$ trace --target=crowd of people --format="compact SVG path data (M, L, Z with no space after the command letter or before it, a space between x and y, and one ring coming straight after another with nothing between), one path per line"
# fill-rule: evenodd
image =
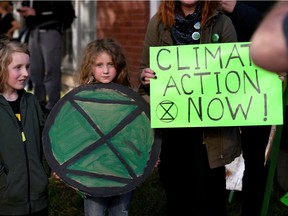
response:
M12 39L14 31L20 28L20 24L11 13L11 1L0 1L0 31L1 35L0 50L0 119L7 124L0 124L0 216L17 215L48 216L48 179L52 173L44 157L41 137L46 117L60 99L61 87L61 19L59 12L66 6L54 1L24 1L18 11L24 19L29 32L29 39L26 44ZM160 180L163 186L167 200L167 215L180 215L227 216L226 166L242 153L245 165L242 193L242 216L260 215L263 198L266 175L264 163L266 147L270 136L271 125L255 126L168 128L161 128L162 144L158 163L154 165L158 168ZM150 95L150 81L157 78L157 73L150 68L149 55L149 48L155 46L191 45L215 43L244 42L251 42L251 55L256 64L269 70L282 74L286 73L288 23L287 14L288 4L284 2L268 1L242 1L230 0L210 1L188 0L171 1L163 0L160 4L157 12L148 23L143 46L143 51L138 76L140 85L139 94ZM92 41L84 48L83 57L78 73L80 75L79 86L94 83L116 83L131 88L127 61L122 46L113 38L104 38ZM104 216L108 210L110 216L129 215L129 205L133 196L132 191L118 196L102 197L84 196L84 206L85 216ZM279 31L279 43L271 43L271 32ZM33 93L26 92L25 87L29 78L33 84ZM275 64L267 64L268 60L276 56ZM256 134L261 134L256 141L250 138ZM273 48L278 55L270 55ZM211 202L211 194L218 196ZM280 20L273 23L272 19Z

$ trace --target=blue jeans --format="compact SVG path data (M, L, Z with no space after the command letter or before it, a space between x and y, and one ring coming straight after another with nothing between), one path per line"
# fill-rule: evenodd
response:
M130 203L132 196L132 192L129 192L124 194L110 197L91 197L87 196L84 200L84 208L85 216L106 216L106 212L108 212L107 216L128 216L128 211Z

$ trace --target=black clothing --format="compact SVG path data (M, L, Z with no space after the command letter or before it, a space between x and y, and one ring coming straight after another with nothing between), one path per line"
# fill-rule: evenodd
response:
M286 15L283 22L284 36L285 34L286 45L288 48L288 15Z
M66 29L64 21L66 20L67 13L66 15L67 11L71 6L71 1L41 1L37 0L39 1L31 1L33 2L33 6L36 10L36 15L34 16L29 16L25 19L27 27L31 30L37 28L45 30L51 30L51 29L55 30L55 29L60 31L61 32ZM25 0L22 2L22 6L32 7L30 5L30 0Z
M247 126L241 127L242 133L242 148L245 167L242 183L242 216L256 216L260 215L267 176L264 165L266 147L270 136L271 126ZM249 42L254 32L268 11L276 1L239 1L238 0L233 12L227 15L231 18L236 30L239 43L240 42Z
M265 185L267 177L266 169L264 165L265 157L266 146L267 146L271 129L271 126L248 126L244 127L241 127L242 133L242 148L245 167L244 173L242 181L242 216L260 216L260 213L265 189Z
M223 166L212 169L211 170L208 161L206 145L203 145L203 135L202 128L170 128L164 130L164 134L160 157L160 162L158 167L160 179L165 189L165 193L167 198L167 215L170 216L183 215L208 216L225 216L223 212L226 212L226 194L225 167ZM207 200L211 200L208 205ZM194 203L190 203L192 199ZM197 187L195 190L195 184Z
M250 41L252 35L260 23L263 18L269 10L271 7L276 1L238 1L232 13L227 13L227 15L231 18L236 30L239 43L240 42L246 42Z
M11 13L7 13L7 14L1 17L0 22L0 34L4 34L5 35L9 30L10 28L11 30L12 25L11 23L15 20L12 14Z
M6 99L0 94L0 117L1 121L0 128L0 187L0 215L21 215L34 213L48 207L48 176L50 172L45 165L41 139L41 132L44 125L44 122L41 110L37 100L32 94L22 90L22 96L20 100L20 107L15 111L19 114L19 109L21 115L16 115ZM19 121L21 121L21 125L19 128Z

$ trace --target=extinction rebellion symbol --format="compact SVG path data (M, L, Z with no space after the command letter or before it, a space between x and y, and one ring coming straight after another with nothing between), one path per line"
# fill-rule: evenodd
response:
M174 102L167 100L165 100L158 104L157 108L156 109L156 113L159 120L166 123L169 123L175 120L178 114L178 110L177 106Z
M161 142L157 130L150 128L150 117L149 104L136 92L130 88L115 84L99 84L81 86L74 89L61 98L52 110L46 121L45 127L43 133L44 152L47 160L53 171L68 185L84 193L94 196L102 197L118 195L132 190L149 176L153 169L159 156Z

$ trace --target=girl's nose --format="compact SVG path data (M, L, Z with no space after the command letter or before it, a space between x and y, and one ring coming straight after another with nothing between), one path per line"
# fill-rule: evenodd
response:
M27 76L28 77L29 76L28 69L26 69L26 68L22 70L22 72L23 76Z
M104 73L107 74L109 70L108 66L106 66L108 65L104 66Z

